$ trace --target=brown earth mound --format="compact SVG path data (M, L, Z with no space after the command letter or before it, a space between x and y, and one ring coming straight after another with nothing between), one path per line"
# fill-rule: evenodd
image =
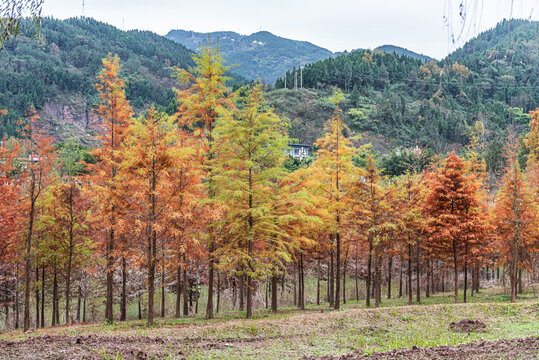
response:
M486 324L480 321L476 321L467 319L465 319L458 322L451 322L449 326L452 331L455 332L465 333L478 332L484 332L486 328Z
M382 353L373 353L368 355L364 355L356 352L339 356L311 357L304 357L303 360L379 360L395 360L399 359L414 360L447 360L451 359L468 360L534 360L539 359L539 337L531 337L522 339L502 340L491 342L482 341L455 346L443 346L427 348L422 348L414 347L410 349L398 349Z

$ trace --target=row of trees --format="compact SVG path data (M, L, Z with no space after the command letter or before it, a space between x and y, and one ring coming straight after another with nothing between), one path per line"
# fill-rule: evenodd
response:
M126 98L117 55L106 58L96 86L101 99L94 110L99 119L98 146L87 156L66 156L35 128L35 114L29 114L29 125L19 138L2 141L0 180L2 239L0 251L0 291L7 316L11 302L19 312L19 279L23 277L24 329L31 327L30 298L34 290L36 325L44 326L45 278L52 284L52 324L59 324L59 277L64 279L65 322L72 322L72 280L77 278L78 296L76 319L80 321L82 292L88 292L84 280L92 273L98 280L103 269L104 291L96 284L95 298L105 294L105 320L114 321L115 282L120 279L120 320L126 320L130 292L138 292L140 317L141 293L147 291L147 325L154 324L156 282L161 288L161 316L165 316L165 284L176 294L175 316L189 315L189 273L204 274L203 280L207 285L206 319L218 312L222 280L239 288L240 309L245 306L247 318L253 316L253 295L263 279L270 281L271 309L278 309L278 284L293 267L298 284L297 306L305 308L305 270L315 263L318 272L317 299L320 303L320 262L328 263L327 299L336 310L346 298L344 284L351 260L355 261L356 296L359 301L359 279L365 279L365 304L380 306L384 282L390 298L394 262L400 266L402 296L402 273L406 268L408 295L412 304L412 271L415 265L418 297L421 267L424 273L427 296L441 285L450 268L453 272L455 301L459 301L459 273L464 272L464 301L471 269L472 291L479 291L479 274L485 267L500 266L509 269L513 302L516 298L518 280L524 270L533 270L538 243L539 111L532 113L531 129L524 142L529 154L525 171L520 167L516 140L507 147L507 168L495 202L487 191L484 162L475 151L479 137L475 135L463 158L454 153L439 159L423 172L422 149L413 150L418 165L399 177L384 176L367 147L354 147L354 139L346 137L340 105L344 95L337 90L331 99L336 109L327 123L325 134L316 142L316 157L311 164L292 171L286 170L287 126L264 102L261 86L244 87L232 93L225 86L225 69L217 49L204 49L195 59L194 74L178 69L177 111L171 116L150 107L137 119Z

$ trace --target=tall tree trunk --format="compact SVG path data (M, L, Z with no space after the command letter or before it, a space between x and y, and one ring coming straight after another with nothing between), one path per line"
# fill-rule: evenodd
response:
M464 264L464 287L463 302L466 303L467 301L468 278L468 244L467 241L465 245Z
M340 307L340 296L341 296L340 292L341 258L341 248L340 235L340 231L337 231L336 236L336 276L335 291L334 308L338 310ZM340 220L339 214L337 217L337 226L339 226Z
M292 263L293 271L293 305L296 306L298 302L297 291L297 278L298 276L296 275L297 267L295 262Z
M139 294L138 297L138 319L141 320L142 318L142 311L141 298L141 294Z
M82 297L82 322L85 323L86 321L86 295Z
M14 305L15 319L15 329L19 329L19 315L20 311L19 300L19 264L17 261L16 265L15 282L15 301Z
M375 273L374 280L375 302L375 307L377 308L380 306L381 302L381 280L382 282L381 275L381 257L379 251L379 246L377 246L374 251L375 251L374 266Z
M359 302L359 286L358 281L359 283L358 264L358 250L356 247L355 258L355 285L356 301Z
M392 272L392 268L393 256L391 255L389 255L388 266L388 277L387 279L388 283L387 298L390 299L391 299L391 288Z
M276 313L278 309L276 308L278 307L277 302L277 275L275 274L274 273L271 279L271 308L272 312Z
M299 308L302 310L306 309L305 308L304 279L304 271L303 254L304 253L300 252L299 267Z
M149 230L148 243L148 303L147 326L152 326L154 321L154 304L155 282L156 260L157 253L156 246L156 231L151 228Z
M217 300L216 309L216 313L219 313L220 311L220 304L221 286L221 277L219 271L217 274Z
M401 254L399 261L399 297L400 299L403 295L403 261L402 256Z
M419 303L421 300L420 277L421 273L420 254L420 250L419 243L417 243L416 246L416 301Z
M187 269L186 256L184 252L183 257L184 266L183 269L183 285L182 289L183 295L183 316L187 316L189 311L188 302L188 286Z
M425 294L426 298L429 298L430 296L430 288L431 284L430 277L430 260L427 256L426 263L426 279Z
M472 297L474 296L475 286L475 273L476 271L475 266L472 265L471 268L471 281L470 296Z
M411 245L410 240L409 238L408 247L408 266L407 270L408 276L407 282L408 290L408 305L412 305L413 303L412 279L412 243Z
M86 323L86 296L83 296L83 323Z
M157 179L155 170L156 160L152 159L152 170L150 188L149 187L150 193L149 198L151 207L149 212L148 237L148 287L149 285L148 294L148 313L147 326L152 326L154 322L154 304L155 280L157 257L157 233L154 227L154 223L156 219L156 200L157 202L155 191L156 191Z
M454 239L452 243L453 252L453 256L454 276L454 303L458 303L458 262L457 253L456 242Z
M345 254L345 258L343 262L342 281L343 281L342 290L342 296L343 304L346 304L346 277L347 261L347 257Z
M175 317L178 318L181 316L181 297L182 293L181 274L181 267L179 264L177 267L176 277L177 281L176 286L176 294L175 313ZM178 258L182 257L180 256L182 255L178 254Z
M69 189L69 196L68 200L69 208L69 242L68 257L66 267L66 274L65 305L65 324L71 324L72 322L70 318L71 286L71 276L73 256L74 242L74 221L75 223L73 205L74 199L74 195L73 193L74 189L72 184Z
M369 238L369 246L368 261L367 270L366 291L366 306L369 307L370 305L371 283L371 277L372 257L372 252L373 248L372 239L370 235Z
M320 305L320 266L320 257L318 258L317 267L317 287L316 304L319 305Z
M166 315L166 311L165 286L165 270L164 265L165 267L164 260L164 249L163 251L163 262L161 272L161 285L160 283L161 289L161 316L163 319Z
M127 303L127 272L126 257L122 256L121 262L123 263L121 264L122 270L122 289L121 302L120 317L120 321L126 321Z
M523 293L523 285L522 274L522 270L523 269L519 268L518 273L518 293L521 294Z
M109 238L107 243L106 252L107 263L106 274L106 299L105 320L110 323L114 322L113 321L113 288L114 266L114 235L115 237L114 229L109 230Z
M41 322L40 327L43 328L45 327L45 267L46 266L42 265L42 271L41 290L41 297L42 301L41 314Z
M265 308L268 309L269 309L269 290L270 286L268 277L266 274L265 283Z
M31 180L30 197L31 205L29 215L29 222L26 237L25 269L25 283L24 306L24 312L23 327L25 332L29 330L30 324L30 294L31 290L32 248L32 243L33 227L35 211L35 193L36 179L35 174L32 170Z
M209 229L210 237L209 249L208 278L208 293L206 311L206 319L213 319L213 293L214 271L214 244L215 238L212 229Z
M329 302L331 307L334 306L334 261L333 246L330 251L330 259L329 280ZM331 237L331 244L333 244L333 240Z
M53 268L53 284L52 305L52 315L51 326L56 326L57 324L57 317L56 315L58 311L57 307L58 305L58 289L57 276L57 272L56 261L54 261Z
M331 308L332 302L331 304L330 287L330 274L331 262L328 258L327 270L326 283L326 303L327 301L330 305Z
M36 285L35 289L36 311L36 328L38 328L40 324L40 291L39 286ZM36 271L35 269L36 277L36 281L39 281L39 266L36 266Z

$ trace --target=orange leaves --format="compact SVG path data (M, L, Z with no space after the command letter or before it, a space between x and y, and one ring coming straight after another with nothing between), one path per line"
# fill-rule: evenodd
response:
M480 196L480 184L464 160L453 153L448 156L443 166L429 174L426 183L428 189L423 207L427 222L425 228L428 244L435 254L444 258L453 258L454 263L466 260L473 260L469 255L476 253L485 246L488 241L487 236L487 224L486 215L481 207Z
M100 102L95 111L98 117L100 130L97 139L101 144L90 153L98 160L93 164L86 164L89 174L85 179L90 185L90 196L94 205L94 210L92 214L93 219L105 229L116 230L119 213L123 207L122 202L124 188L117 177L122 159L122 144L125 138L128 127L132 120L133 112L125 96L124 83L118 76L119 66L119 57L110 55L103 61L103 68L98 77L99 82L95 85L99 92Z

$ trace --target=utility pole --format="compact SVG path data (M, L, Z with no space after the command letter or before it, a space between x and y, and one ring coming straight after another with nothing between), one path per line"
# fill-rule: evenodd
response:
M302 72L302 68L300 65L300 88L303 89L303 79Z
M298 90L298 80L297 73L296 69L294 69L294 90Z
M284 87L286 90L287 86L287 74L285 74L284 79Z

